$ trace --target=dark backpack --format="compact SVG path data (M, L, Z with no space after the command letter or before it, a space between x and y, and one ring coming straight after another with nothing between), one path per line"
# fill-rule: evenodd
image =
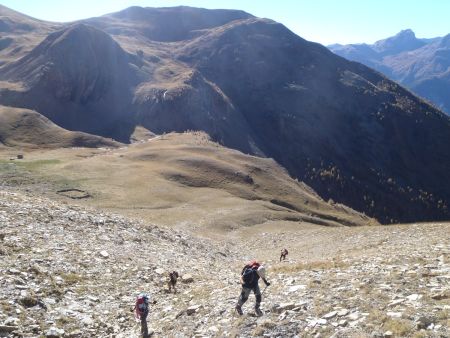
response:
M251 285L256 277L257 269L259 268L260 264L255 262L252 262L252 264L247 264L244 268L242 274L242 278L245 285Z

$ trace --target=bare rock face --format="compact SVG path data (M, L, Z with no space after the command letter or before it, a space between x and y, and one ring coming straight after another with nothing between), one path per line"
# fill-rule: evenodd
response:
M197 71L187 68L183 80L168 88L164 86L152 86L148 82L140 85L136 91L134 102L136 117L140 124L156 133L161 134L168 131L182 132L188 130L202 130L209 134L211 138L231 148L237 148L247 153L256 153L260 152L255 141L256 135L252 130L246 119L219 87L205 78Z

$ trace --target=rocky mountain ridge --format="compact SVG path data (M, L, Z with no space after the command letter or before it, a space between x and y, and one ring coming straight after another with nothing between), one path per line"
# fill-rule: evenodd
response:
M340 45L329 45L330 50L339 55L351 60L360 62L381 72L390 78L394 79L448 114L450 110L450 104L448 100L449 84L449 68L450 64L449 43L450 35L428 39L418 39L412 30L408 29L400 32L394 36L377 42L372 45L364 44Z

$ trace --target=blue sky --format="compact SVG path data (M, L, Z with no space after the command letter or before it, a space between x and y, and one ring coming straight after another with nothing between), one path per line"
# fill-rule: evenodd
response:
M1 4L36 18L53 21L70 21L104 14L117 11L133 5L148 7L161 7L182 5L207 8L226 8L241 9L257 16L270 18L282 23L299 35L306 39L324 44L337 43L352 43L365 42L372 43L377 40L393 35L403 29L410 28L414 30L417 36L426 38L445 35L450 33L450 0L280 0L276 1L262 0L123 0L79 0L75 1L53 0L0 0Z

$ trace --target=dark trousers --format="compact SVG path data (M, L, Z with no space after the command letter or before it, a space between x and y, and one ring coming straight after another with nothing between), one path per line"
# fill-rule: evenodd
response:
M238 300L238 305L241 306L247 301L249 296L252 291L255 295L256 301L255 305L255 309L259 309L262 299L262 297L259 286L258 284L257 286L252 288L244 287L243 285L241 293Z
M140 315L141 323L141 332L142 338L148 338L148 331L147 320L148 312L146 312Z

